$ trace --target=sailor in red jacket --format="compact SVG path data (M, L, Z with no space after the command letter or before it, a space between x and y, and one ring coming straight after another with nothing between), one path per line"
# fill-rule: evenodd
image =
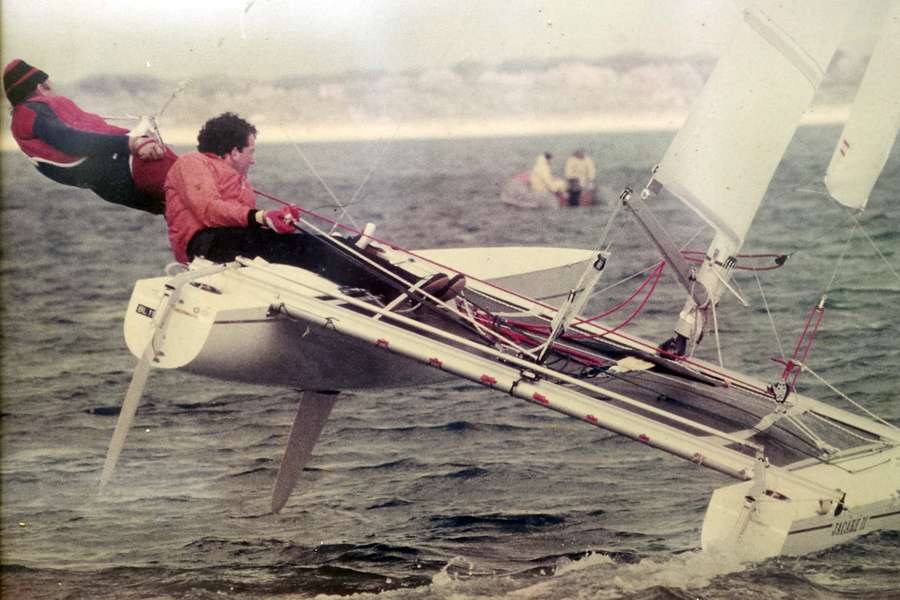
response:
M198 135L198 151L180 156L166 178L166 218L171 246L176 259L185 263L200 256L215 262L229 262L240 256L249 258L260 257L272 262L297 266L317 273L343 286L365 289L386 299L396 296L404 286L355 260L339 246L355 244L358 238L319 237L299 231L295 225L302 215L298 206L288 205L276 210L260 210L256 208L255 193L247 179L248 170L255 162L257 128L236 114L226 113L207 120ZM462 275L451 279L441 272L423 283L421 289L444 300L454 297L466 283ZM408 283L417 282L417 277L376 256L368 258Z
M84 111L68 98L55 94L46 73L16 58L6 66L3 73L3 83L6 96L13 106L11 128L14 139L43 175L61 184L90 189L106 201L157 214L164 213L164 196L163 183L168 170L177 158L174 153L151 136L129 134L128 130L108 124L102 117Z

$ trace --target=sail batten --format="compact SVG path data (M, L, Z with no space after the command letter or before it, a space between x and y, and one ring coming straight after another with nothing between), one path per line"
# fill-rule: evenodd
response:
M895 0L888 10L878 43L874 49L851 109L850 116L843 129L826 172L825 183L830 194L838 202L850 208L861 210L866 206L872 190L885 165L894 143L900 123L900 1Z
M746 10L744 14L744 22L752 29L756 31L759 36L772 46L782 55L794 64L797 69L808 81L815 91L823 77L827 65L820 65L800 47L795 44L790 36L778 28L777 23L766 14L761 11Z
M793 136L802 114L809 106L840 39L842 31L852 12L852 4L845 2L815 2L808 0L786 2L766 0L747 10L730 47L719 61L686 121L667 151L655 176L659 183L696 212L730 241L731 251L741 246L777 166Z

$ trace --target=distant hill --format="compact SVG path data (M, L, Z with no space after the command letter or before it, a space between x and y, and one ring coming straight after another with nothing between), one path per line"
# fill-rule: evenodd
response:
M105 115L154 114L169 103L159 123L176 143L191 143L200 125L209 117L225 111L237 112L253 121L261 130L261 140L436 135L509 134L564 130L579 130L677 126L714 67L714 58L701 56L675 58L642 54L624 54L600 59L572 57L545 60L525 59L490 65L471 60L446 69L393 72L379 71L354 71L328 76L298 76L265 81L244 76L229 78L219 76L182 82L142 76L94 76L56 87L89 110ZM839 54L835 59L815 102L824 105L840 105L849 103L866 61Z

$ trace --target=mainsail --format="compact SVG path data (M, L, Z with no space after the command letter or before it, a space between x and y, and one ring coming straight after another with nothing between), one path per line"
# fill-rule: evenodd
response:
M655 180L697 212L730 241L732 252L741 246L762 198L803 113L810 103L839 42L843 25L852 15L852 2L761 1L746 11L730 48L721 59L694 105L686 122L667 151L655 176Z
M850 116L844 127L826 173L825 183L829 192L835 200L850 208L862 210L868 202L869 196L890 154L900 123L900 2L894 0L888 10L879 41L875 48L851 109Z
M714 70L686 120L667 151L644 196L665 191L678 197L711 225L716 232L698 274L690 279L689 296L675 328L676 336L663 346L669 352L684 354L686 340L699 341L704 333L707 307L714 307L727 283L741 246L774 174L802 116L812 100L835 51L844 25L852 15L852 2L835 2L762 0L746 10L732 42ZM668 252L667 260L679 268ZM698 297L697 288L705 291Z

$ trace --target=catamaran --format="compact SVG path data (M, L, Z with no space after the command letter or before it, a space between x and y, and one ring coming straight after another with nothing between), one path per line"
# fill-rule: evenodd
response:
M101 478L101 487L109 482L151 367L180 370L221 379L304 389L273 491L272 511L282 510L342 389L428 384L457 377L613 432L736 479L736 483L713 491L703 523L700 546L748 560L818 551L876 530L900 528L900 429L872 415L838 408L802 394L797 385L826 303L824 297L811 312L805 330L779 378L767 382L692 356L704 332L717 333L716 308L723 293L738 295L729 283L740 249L775 170L835 51L842 24L850 19L852 7L835 3L761 2L747 10L729 49L721 58L686 121L642 191L623 190L617 210L631 212L663 255L644 284L655 287L667 265L688 295L671 339L662 346L580 315L612 256L608 224L596 249L482 248L407 251L376 239L366 249L338 240L310 215L298 227L346 259L397 285L397 298L386 299L357 288L346 288L303 269L247 257L222 265L198 259L163 276L136 282L123 325L128 348L140 359L124 402ZM836 200L861 211L892 148L900 116L900 12L895 2L827 172L826 185ZM653 216L652 203L670 194L700 215L712 230L712 242L695 270ZM420 283L436 272L466 274L465 291L448 301L433 296ZM395 279L383 260L418 276L418 284Z

